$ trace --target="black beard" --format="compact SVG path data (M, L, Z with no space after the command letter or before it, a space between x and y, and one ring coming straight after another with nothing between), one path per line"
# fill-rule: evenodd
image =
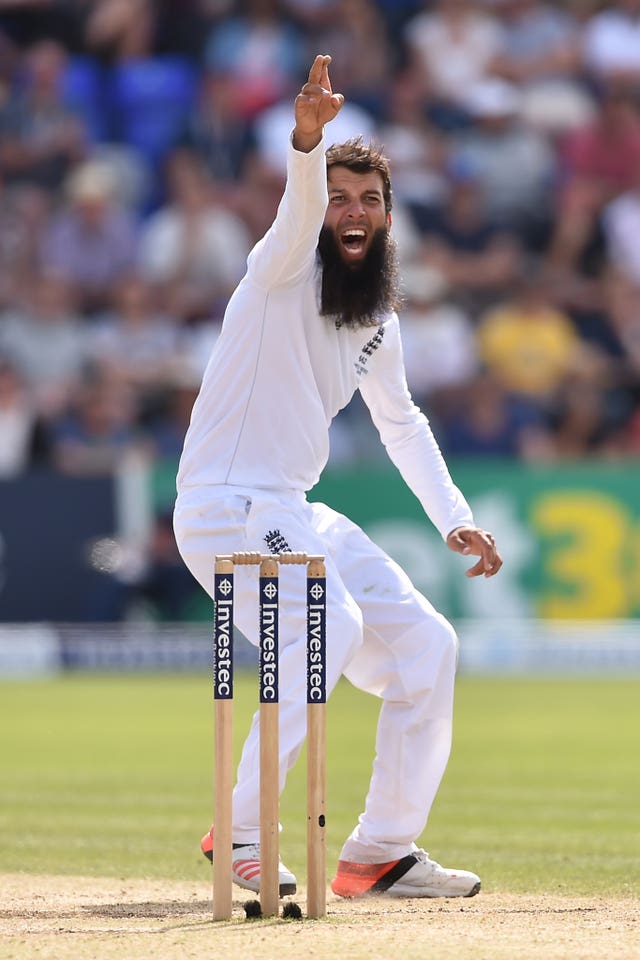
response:
M395 242L384 228L377 229L373 237L370 247L361 263L348 265L342 257L336 236L331 228L323 227L319 235L318 250L322 266L321 316L333 317L337 328L344 326L354 329L379 325L381 316L397 308L399 303L399 277Z

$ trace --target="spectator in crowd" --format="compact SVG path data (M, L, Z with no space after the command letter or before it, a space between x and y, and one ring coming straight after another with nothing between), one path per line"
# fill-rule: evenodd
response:
M282 5L276 0L246 0L240 6L240 12L223 20L213 29L205 47L204 64L209 70L230 74L236 87L237 101L241 115L250 118L287 95L293 86L297 85L306 62L304 38L298 27L285 17Z
M376 0L376 4L384 17L391 43L394 49L394 60L396 66L401 66L405 61L405 54L403 38L403 31L408 21L417 14L424 5L420 0Z
M472 125L457 138L454 154L457 161L472 170L481 185L488 214L495 220L520 232L531 243L552 219L551 200L556 171L556 159L548 141L541 133L525 125L520 118L521 101L517 87L499 78L487 78L468 88L465 103L472 120Z
M392 61L391 50L388 42L384 19L377 4L372 0L343 0L335 6L325 25L314 31L314 38L317 48L331 50L334 83L337 88L344 91L348 102L357 104L379 121L383 111L386 91Z
M168 203L149 217L141 229L139 259L141 273L171 307L174 314L186 321L207 318L221 309L245 270L247 256L251 246L251 238L244 222L216 199L215 187L202 160L195 152L183 148L173 152L167 160L167 183Z
M503 34L501 47L492 64L492 72L517 85L520 92L522 116L537 128L555 136L586 121L591 111L591 98L583 86L581 75L580 27L576 19L566 7L537 0L498 0L497 8L501 15Z
M82 313L92 314L104 309L110 302L112 286L129 271L137 256L137 226L134 216L115 199L115 188L110 170L107 166L95 161L89 161L74 170L66 184L66 201L52 220L43 237L42 256L44 267L64 275L71 285Z
M473 313L494 300L515 278L522 256L522 242L515 230L510 230L490 217L487 211L483 186L475 171L462 160L456 159L450 162L447 171L448 193L444 205L424 223L424 263L442 273L457 302L464 304Z
M272 160L265 159L260 149L255 149L247 159L238 191L233 197L233 209L248 227L252 244L258 241L272 221L282 194L284 179L284 173L279 164L278 159Z
M593 15L585 26L583 40L583 59L586 70L599 81L607 85L613 82L619 87L624 86L630 91L640 89L640 0L613 0L601 10Z
M137 580L131 584L131 595L128 602L144 601L149 605L155 618L164 621L177 622L188 618L189 608L194 602L200 591L182 561L175 542L171 512L157 514L152 528L143 567Z
M158 311L152 289L139 275L131 274L121 279L114 289L111 308L97 318L86 333L87 353L91 363L107 377L119 377L137 392L143 404L151 402L157 393L162 391L172 370L179 335L175 319Z
M161 405L156 410L148 425L147 431L153 457L159 460L177 461L182 451L186 431L190 421L191 413L201 383L201 371L184 356L179 356L165 382ZM210 356L210 350L206 350L206 356Z
M0 174L7 183L27 182L47 190L55 190L59 188L75 164L84 157L86 150L86 134L78 116L71 111L63 100L62 79L67 60L64 48L52 41L45 40L37 43L24 55L23 70L18 71L13 88L6 102L0 108Z
M195 62L201 63L206 38L215 25L231 15L236 4L235 0L182 0L178 3L173 0L154 0L154 4L159 11L159 20L157 45L159 50L180 53Z
M193 58L200 57L203 44L203 36L213 23L231 12L232 0L160 0L100 0L96 3L83 0L72 0L74 6L84 9L82 15L84 46L95 56L108 63L147 57L151 53L163 53L168 51Z
M76 390L68 409L51 424L51 451L52 461L56 468L64 473L81 476L92 476L113 473L128 455L144 457L148 452L148 446L138 429L136 399L135 394L128 385L115 378L97 375L90 371L83 382Z
M404 302L401 330L407 380L413 399L431 415L440 416L452 402L452 398L474 375L478 366L476 339L472 319L463 309L448 299L450 291L444 274L423 264L413 264L405 266L403 273Z
M577 270L588 249L597 241L600 217L604 207L618 194L628 190L635 182L640 164L640 113L637 100L625 90L614 86L602 88L598 111L593 121L586 126L569 134L560 146L561 181L550 251L550 258L556 265Z
M237 191L239 181L243 174L245 163L254 145L254 139L251 121L242 113L239 90L231 71L210 70L205 72L202 78L198 96L189 115L183 140L185 144L198 153L204 161L213 179L225 193Z
M510 298L488 310L482 318L478 330L478 342L480 358L502 387L513 395L528 401L542 411L546 411L558 390L567 377L587 361L587 352L570 317L557 308L549 299L542 273L536 264L526 264Z
M519 458L524 459L548 459L551 455L551 446L548 432L542 415L536 408L521 397L510 394L492 373L485 370L468 380L441 421L438 438L447 456Z
M100 2L90 4L85 16L85 40L87 48L102 61L108 63L139 59L147 56L154 46L157 22L153 3L149 0L100 0Z
M28 294L33 274L39 270L42 236L50 217L54 196L27 182L3 188L0 181L0 309L10 308L22 302Z
M17 370L30 390L35 409L46 418L53 418L64 408L83 373L86 357L82 328L82 318L76 313L69 286L64 279L55 273L45 272L32 275L24 300L0 314L0 344L3 350L12 356Z
M424 96L437 111L437 116L444 127L455 127L464 121L466 106L464 101L468 90L488 75L493 61L499 52L502 44L502 30L499 22L489 11L486 4L475 0L424 0L423 10L407 21L404 31L404 38L411 61L420 76Z
M0 353L0 480L17 476L35 467L46 464L48 452L46 429L34 406L32 394L16 366L6 354Z
M500 0L498 6L502 23L502 41L492 65L492 70L519 86L558 80L572 80L577 77L580 62L579 27L571 15L557 5L539 0Z
M420 83L414 70L405 67L394 74L388 85L385 107L379 130L379 139L385 146L385 151L390 160L394 175L394 201L401 201L414 218L417 225L423 229L437 209L444 203L447 190L445 171L448 143L442 133L429 122Z
M616 452L616 437L625 420L629 411L623 408L616 401L616 392L606 390L593 378L575 370L560 386L551 408L549 420L551 456L557 460L572 460L589 457L596 453L607 454Z
M616 195L603 210L602 221L607 261L611 269L620 279L625 281L640 291L640 165L635 171L628 190Z
M637 285L631 283L620 274L612 273L609 278L607 294L608 315L616 337L622 348L622 356L618 365L620 378L635 395L640 399L640 314L638 310L640 302L640 293Z

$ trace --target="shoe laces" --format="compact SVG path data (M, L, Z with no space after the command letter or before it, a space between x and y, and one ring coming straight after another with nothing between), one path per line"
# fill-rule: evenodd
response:
M234 861L240 859L253 859L259 862L260 858L260 846L259 842L236 848L233 852L234 856L233 857Z
M427 852L422 848L417 848L412 851L412 855L415 856L418 861L429 867L434 871L441 869L441 865L431 858L428 852Z
M431 859L428 853L422 848L418 848L416 847L411 850L411 854L416 857L419 861L424 862Z

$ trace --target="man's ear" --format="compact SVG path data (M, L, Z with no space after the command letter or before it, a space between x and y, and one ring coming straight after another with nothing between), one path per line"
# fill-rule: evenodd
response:
M388 212L386 218L386 226L387 232L389 232L391 228L392 224L392 217L391 212Z

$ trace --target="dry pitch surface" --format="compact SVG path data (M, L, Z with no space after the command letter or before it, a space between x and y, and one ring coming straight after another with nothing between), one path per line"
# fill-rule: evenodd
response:
M579 898L551 895L541 897L484 893L470 900L385 900L345 901L329 896L327 918L321 921L245 920L241 902L252 897L239 891L234 903L234 919L229 923L212 923L210 890L202 884L139 880L124 880L0 874L0 960L186 960L214 957L259 960L330 960L374 960L394 955L405 960L459 960L462 956L478 960L638 960L640 956L640 901L631 899ZM304 912L304 896L295 897Z

